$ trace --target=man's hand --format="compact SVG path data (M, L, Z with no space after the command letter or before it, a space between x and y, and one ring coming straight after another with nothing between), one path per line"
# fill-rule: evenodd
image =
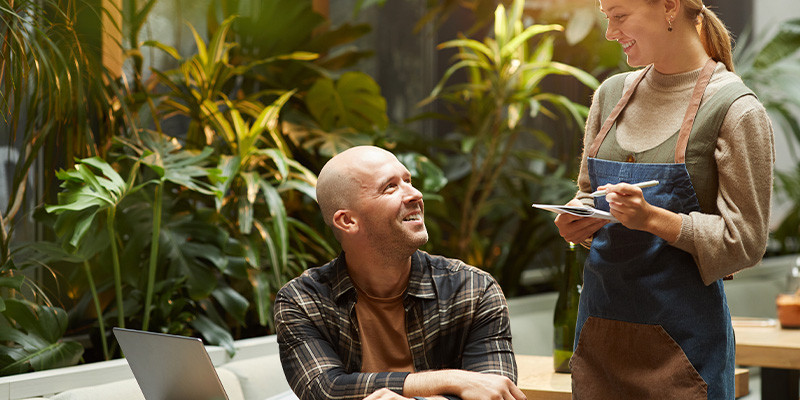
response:
M522 392L509 378L500 375L479 373L467 371L460 371L468 374L461 382L461 391L459 395L463 400L481 399L494 400L525 400L526 396Z
M410 374L406 379L404 386L404 394L414 396L422 396L431 397L435 395L453 394L464 400L526 400L524 393L507 377L500 375L461 370L441 370L439 371L429 371Z
M401 396L391 390L386 388L381 388L362 400L410 400L409 398Z

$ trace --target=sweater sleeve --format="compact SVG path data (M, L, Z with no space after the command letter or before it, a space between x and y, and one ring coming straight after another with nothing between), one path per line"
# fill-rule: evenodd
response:
M768 235L773 176L773 166L775 157L772 126L765 109L754 96L743 96L731 105L721 127L714 154L718 166L719 186L716 202L720 215L695 212L682 215L682 227L678 238L672 245L692 254L699 268L703 281L707 285L725 276L754 265L759 262L765 252Z

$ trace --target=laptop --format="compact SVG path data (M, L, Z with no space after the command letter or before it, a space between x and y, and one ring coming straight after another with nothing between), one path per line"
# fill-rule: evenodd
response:
M118 341L139 386L146 400L229 400L201 339L195 338L114 327L113 332Z

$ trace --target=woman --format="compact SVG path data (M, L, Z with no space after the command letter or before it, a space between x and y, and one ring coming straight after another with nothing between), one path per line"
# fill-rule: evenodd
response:
M774 154L772 128L764 108L733 71L729 33L718 17L698 0L601 0L601 9L609 21L606 38L621 43L630 66L647 68L611 77L596 91L587 122L578 193L569 205L587 205L611 211L620 223L561 214L555 221L562 237L569 242L592 242L585 269L576 333L576 349L571 361L574 398L619 398L734 399L734 337L721 278L757 263L766 249ZM642 189L630 184L657 179L658 185ZM608 195L592 198L591 192L605 189Z

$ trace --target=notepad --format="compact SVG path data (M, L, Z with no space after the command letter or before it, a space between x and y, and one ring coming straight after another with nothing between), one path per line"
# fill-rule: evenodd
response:
M587 217L603 219L615 222L620 222L612 215L606 211L590 207L561 205L539 204L534 204L531 206L560 214L565 213L581 217Z

